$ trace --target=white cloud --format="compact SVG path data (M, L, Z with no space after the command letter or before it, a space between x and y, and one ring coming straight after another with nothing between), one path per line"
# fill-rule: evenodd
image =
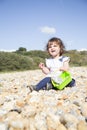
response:
M8 50L0 49L0 51L7 52L13 52L17 50Z
M52 27L44 26L45 27L41 27L40 29L42 33L53 34L55 34L56 33L56 29Z
M77 51L87 51L87 48L83 48L79 50Z

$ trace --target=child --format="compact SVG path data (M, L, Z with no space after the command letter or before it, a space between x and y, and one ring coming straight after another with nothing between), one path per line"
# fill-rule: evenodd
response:
M59 38L54 37L52 38L48 41L48 42L46 46L46 49L51 57L52 58L46 59L46 66L44 63L40 63L39 66L39 67L42 71L45 75L46 73L46 77L39 82L36 86L32 87L29 88L32 90L33 90L33 89L37 91L42 90L40 89L47 90L52 89L54 88L51 82L51 77L55 75L55 78L57 75L57 77L64 71L69 71L69 63L70 59L69 57L65 57L61 55L64 53L65 47L61 39ZM71 87L74 86L75 86L75 81L73 78L72 81L67 85Z

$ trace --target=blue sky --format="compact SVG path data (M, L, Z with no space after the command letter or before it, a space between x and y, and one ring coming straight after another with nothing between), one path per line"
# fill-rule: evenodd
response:
M46 44L48 40L52 37L60 37L63 41L65 45L67 50L71 50L76 49L78 50L83 49L87 49L87 0L0 0L0 50L18 50L19 47L24 47L28 50L44 50Z

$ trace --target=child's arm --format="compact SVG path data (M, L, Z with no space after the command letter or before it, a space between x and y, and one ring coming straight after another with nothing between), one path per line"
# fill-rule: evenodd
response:
M63 65L59 70L62 71L69 71L69 60L68 60L64 62Z
M39 67L42 71L44 74L48 74L50 72L49 68L46 67L44 63L40 63L39 66Z

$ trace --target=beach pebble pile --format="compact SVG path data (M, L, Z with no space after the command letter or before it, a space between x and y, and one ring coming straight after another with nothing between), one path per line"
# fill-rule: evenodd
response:
M73 78L76 80L76 86L72 87L66 87L65 89L61 90L53 90L55 89L47 90L40 90L39 92L35 91L30 92L29 85L34 85L40 81L41 79L45 77L41 70L33 70L20 72L0 73L0 130L87 130L87 73L87 67L72 67L70 70Z

